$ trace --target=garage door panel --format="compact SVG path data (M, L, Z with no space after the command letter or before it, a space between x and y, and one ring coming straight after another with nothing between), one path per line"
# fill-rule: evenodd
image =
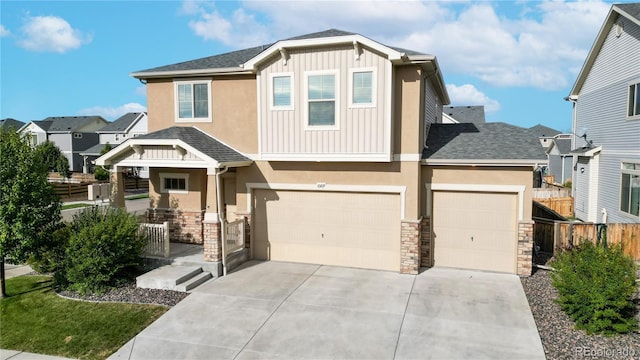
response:
M254 256L259 259L264 259L391 270L399 271L400 225L400 200L397 194L346 193L332 192L257 190L255 196L254 227Z
M507 193L448 192L443 191L433 192L433 225L434 259L435 265L515 273L515 253L517 241L516 221L517 205L517 195Z

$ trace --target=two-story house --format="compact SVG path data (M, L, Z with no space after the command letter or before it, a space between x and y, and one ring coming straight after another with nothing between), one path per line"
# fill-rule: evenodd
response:
M136 137L148 133L148 117L146 112L132 112L125 114L96 131L99 136L99 143L83 151L81 155L88 171L96 157L97 159L100 155L107 143L114 147L131 137ZM148 169L144 168L140 168L137 173L143 178L148 178Z
M333 29L275 42L271 44L136 72L131 75L147 83L149 134L130 139L95 161L99 165L112 165L112 204L123 206L121 168L146 165L150 170L150 206L147 217L154 221L171 221L171 239L203 244L205 260L219 265L217 272L222 272L227 221L243 217L251 224L245 250L254 259L312 263L417 273L420 266L436 265L480 269L530 275L533 225L531 218L532 172L536 164L545 164L545 154L528 130L502 124L442 124L442 107L450 101L436 56L385 45L358 34Z
M613 4L567 99L573 103L573 137L574 171L573 179L576 217L584 221L622 223L640 223L640 3Z
M105 126L108 122L100 116L67 116L65 117L49 117L40 121L31 121L20 129L20 132L30 137L31 141L34 146L42 143L48 140L52 142L60 149L62 154L68 158L69 162L70 170L76 172L83 172L84 160L80 153L85 150L99 143L99 136L95 131Z

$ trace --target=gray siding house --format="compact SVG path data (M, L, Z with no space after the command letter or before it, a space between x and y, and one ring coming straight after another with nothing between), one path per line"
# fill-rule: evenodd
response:
M567 100L573 102L573 130L572 143L574 159L574 192L576 217L581 220L595 222L626 223L640 223L639 211L640 207L640 3L613 5L592 47Z
M108 124L107 120L99 116L69 116L67 117L49 117L41 121L32 121L23 127L20 131L31 136L33 145L38 145L48 140L54 143L69 160L70 170L76 172L82 172L84 164L83 157L79 154L83 151L99 143L99 136L95 131Z

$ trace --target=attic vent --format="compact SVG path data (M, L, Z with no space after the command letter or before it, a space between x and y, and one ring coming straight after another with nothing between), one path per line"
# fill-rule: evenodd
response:
M620 37L624 31L624 22L621 20L617 22L615 26L615 31L616 37Z

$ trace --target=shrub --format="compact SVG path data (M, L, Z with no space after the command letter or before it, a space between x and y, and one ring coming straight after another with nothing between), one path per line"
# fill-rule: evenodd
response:
M142 264L141 254L144 246L144 236L139 233L136 217L119 208L110 208L88 207L75 215L70 226L71 233L66 251L66 259L64 263L64 269L56 274L56 281L60 287L75 290L82 294L92 292L101 293L125 280L132 278L138 266Z
M28 262L31 267L36 271L40 273L54 273L63 268L65 259L65 253L71 233L69 226L63 226L52 233L47 242L35 253L31 256Z
M109 171L105 169L101 166L96 166L94 172L94 178L99 181L109 180Z
M576 328L585 330L588 334L599 333L607 335L630 332L636 328L635 307L632 298L636 291L635 276L636 266L633 260L624 254L620 245L594 245L589 241L577 247L559 254L553 265L557 271L551 274L553 285L559 290L559 297L558 302L563 310L575 321Z

